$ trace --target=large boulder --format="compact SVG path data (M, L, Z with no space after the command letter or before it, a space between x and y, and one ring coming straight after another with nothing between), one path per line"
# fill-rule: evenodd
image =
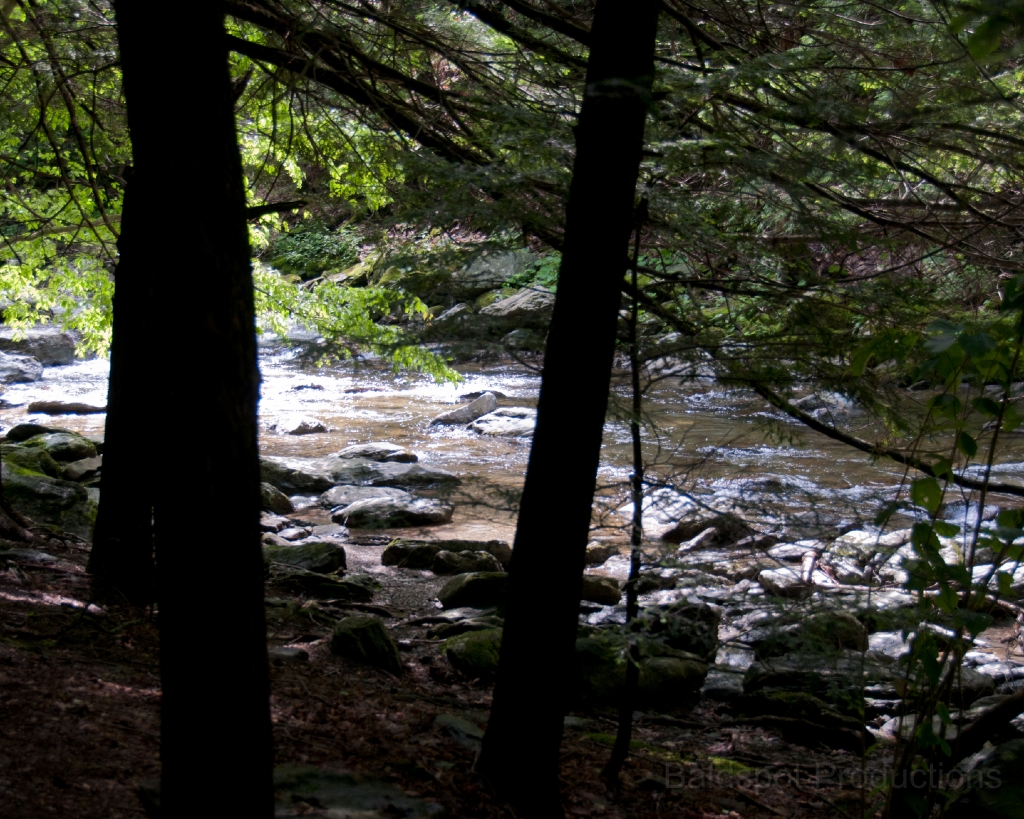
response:
M444 609L452 609L466 607L485 609L504 604L507 587L507 574L496 572L476 572L457 575L447 582L438 593L438 598Z
M385 442L370 442L368 443L352 445L334 453L334 457L345 459L359 458L372 461L402 463L414 463L418 461L418 455L398 445Z
M507 567L511 557L511 548L506 542L497 540L481 541L456 539L432 541L397 539L390 542L381 555L383 565L414 569L431 569L435 557L440 551L457 552L486 552L495 557L502 567Z
M503 572L503 567L493 555L484 551L470 551L456 552L441 550L435 556L429 568L437 575L450 575L477 572Z
M869 641L866 627L855 617L846 611L827 611L803 617L798 622L767 629L764 639L748 642L755 650L760 660L793 652L827 652L833 650L865 651L869 649Z
M289 497L272 485L266 482L261 482L260 487L260 491L261 509L270 511L280 515L286 515L294 512L294 507Z
M357 501L333 513L332 520L351 528L366 529L392 528L442 524L450 522L454 509L453 505L434 499L423 499L372 498Z
M686 601L665 606L648 607L643 610L639 619L642 630L648 635L672 648L690 653L708 662L713 661L717 653L719 642L718 634L721 617L719 611L705 604L691 604Z
M372 615L360 614L348 616L338 621L333 631L330 646L332 653L382 669L396 675L401 674L403 668L397 644L380 618Z
M536 285L519 291L511 296L481 309L479 314L491 317L505 319L514 319L520 322L544 322L549 318L555 302L555 294L543 286Z
M404 500L411 500L412 496L403 490L391 487L361 486L336 486L321 495L319 501L321 506L332 509L348 506L358 501L380 498L388 498Z
M50 433L69 433L72 431L61 428L49 427L35 423L21 423L12 427L4 436L7 441L14 442L23 442L35 436Z
M56 433L46 433L34 436L24 441L21 446L44 449L55 461L69 462L94 457L98 454L96 446L93 442L76 433L68 432L60 432Z
M502 437L521 437L532 436L535 428L537 413L536 409L524 407L509 407L498 409L478 418L469 425L470 429L481 434Z
M486 249L479 252L463 267L452 274L451 283L455 296L461 299L471 299L503 286L515 277L527 272L533 266L534 256L527 250Z
M458 485L461 481L454 475L441 469L428 469L418 464L379 462L364 459L280 457L264 456L260 458L261 478L287 494L322 493L333 487L342 485L365 486L420 487Z
M328 541L308 541L303 543L273 544L264 543L263 552L265 561L318 573L332 573L346 568L346 553L343 547L336 543Z
M502 633L501 629L492 628L488 629L468 631L460 635L449 638L445 644L445 654L451 665L462 674L471 679L491 680L496 676Z
M621 598L622 593L617 581L612 578L593 575L584 575L582 585L581 600L606 605L617 605Z
M30 356L39 361L43 366L66 365L74 362L76 344L71 334L51 325L43 325L22 330L0 326L0 351Z
M2 478L5 498L14 509L36 522L85 539L90 539L98 508L90 497L88 490L79 483L54 478L9 462L5 459L2 465Z
M0 383L6 384L15 383L26 383L40 380L43 375L43 368L41 363L34 357L0 352Z
M499 406L496 398L491 392L486 392L468 404L445 412L437 416L431 421L431 425L461 425L468 424L485 415L494 411Z

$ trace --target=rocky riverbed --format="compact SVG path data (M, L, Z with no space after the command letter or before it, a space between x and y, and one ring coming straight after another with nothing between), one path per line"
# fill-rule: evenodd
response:
M708 385L654 392L649 401L656 427L645 434L654 482L646 497L640 622L627 631L621 590L630 565L625 530L631 512L624 483L630 469L627 427L612 418L606 428L599 503L588 553L576 654L576 709L611 707L618 695L631 633L641 648L640 711L681 717L701 701L719 704L728 720L779 732L790 742L856 753L874 743L889 743L912 718L900 697L901 660L920 631L942 632L942 624L924 622L916 600L903 590L913 514L909 507L884 531L870 525L879 504L895 498L900 475L820 438L775 445L763 437L767 409L749 396ZM362 371L305 369L294 350L269 344L261 350L263 529L270 620L285 624L299 616L307 628L278 627L271 640L274 661L303 663L327 651L399 674L411 657L436 680L492 680L500 639L504 580L533 424L539 378L524 366L466 367L463 384L439 386L417 378L397 378L368 363ZM102 487L103 413L60 414L61 402L101 408L105 398L105 362L73 362L42 352L38 370L19 359L4 396L3 481L10 502L38 521L86 541ZM1024 568L1009 564L1010 596L995 626L977 637L954 694L959 711L972 717L1024 687L1024 663L1014 605L1024 592ZM59 559L32 549L0 554L10 567L52 566ZM962 525L976 523L977 509L967 504L948 504L944 518ZM963 547L955 538L942 538L943 557L955 563ZM1024 717L1017 718L996 740L1024 738ZM980 554L976 580L985 576L995 556ZM996 468L1010 478L1021 471L1012 459ZM856 412L826 398L813 398L836 412ZM994 526L994 508L988 508L981 526ZM573 407L566 407L564 424L572 425Z

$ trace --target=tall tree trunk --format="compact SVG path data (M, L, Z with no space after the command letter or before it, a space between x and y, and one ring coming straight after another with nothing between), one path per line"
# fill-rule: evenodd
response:
M152 426L176 443L150 471L152 477L162 674L162 815L169 817L272 816L272 756L261 553L259 543L259 482L256 417L258 393L253 297L241 165L233 117L222 4L211 0L182 0L169 14L165 4L120 0L115 3L135 172L132 194L137 240L148 250L147 271L155 283L150 331L154 336Z
M102 491L88 567L103 596L116 596L136 606L153 604L155 592L153 571L152 490L139 449L153 431L152 378L154 343L152 320L152 271L147 270L147 258L153 250L140 240L144 234L136 231L133 186L130 181L125 192L113 304L113 321L104 445ZM168 453L146 453L160 458Z
M577 152L568 204L564 247L554 312L546 349L538 413L512 556L498 679L478 768L523 816L559 816L558 763L566 690L577 627L582 577L610 378L646 114L653 80L653 61L658 5L654 0L597 0L584 99L576 132ZM566 428L563 415L569 405L578 409L573 424Z

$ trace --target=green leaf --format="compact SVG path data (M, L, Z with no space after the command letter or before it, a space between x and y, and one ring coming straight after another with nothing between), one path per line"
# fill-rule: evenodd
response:
M878 343L878 340L872 340L855 351L851 358L850 369L851 374L855 377L862 376L867 364L871 358Z
M943 491L938 482L935 478L929 477L912 481L910 495L913 503L925 509L932 515L936 513L942 501Z
M973 458L977 454L978 446L974 438L962 430L958 435L957 440L957 447L959 451L969 458Z
M981 60L993 53L999 46L1002 35L1010 23L1003 16L993 16L982 22L968 39L967 44L969 52L974 59Z
M985 331L972 334L962 334L958 337L957 342L963 351L971 358L980 358L996 347L995 341Z
M990 398L984 397L977 397L972 400L971 405L977 411L989 417L996 417L999 413L999 404Z
M934 530L939 536L946 537L954 537L960 533L960 527L957 525L947 521L937 520L934 523Z

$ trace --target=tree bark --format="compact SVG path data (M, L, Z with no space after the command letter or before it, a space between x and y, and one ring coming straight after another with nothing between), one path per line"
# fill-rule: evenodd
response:
M653 1L599 0L595 12L585 92L577 130L577 153L569 197L564 247L554 311L546 349L538 414L512 556L498 679L478 768L523 817L563 816L558 787L559 748L576 632L585 553L609 387L617 323L643 140L644 122L651 95L658 4ZM572 426L564 425L564 412L569 405L578 408Z
M118 240L119 260L116 268L110 365L104 442L101 496L88 566L102 596L119 598L133 605L142 606L153 604L155 595L152 519L153 509L152 492L138 449L153 429L151 368L154 362L151 318L153 278L146 269L146 259L150 248L135 239L143 236L133 223L135 201L130 180L126 189L122 218L122 231Z
M256 416L258 391L253 298L242 171L232 110L223 6L220 2L182 0L171 15L163 4L118 0L115 4L135 173L132 192L136 234L155 293L148 326L153 341L151 426L178 442L179 452L169 448L150 473L153 495L162 679L161 815L168 817L273 816L272 755L261 555L259 541L259 481ZM189 59L174 59L186 45ZM191 216L181 233L182 212Z

